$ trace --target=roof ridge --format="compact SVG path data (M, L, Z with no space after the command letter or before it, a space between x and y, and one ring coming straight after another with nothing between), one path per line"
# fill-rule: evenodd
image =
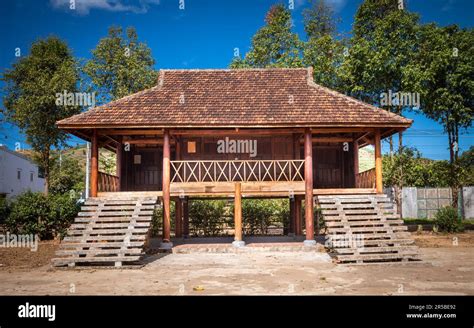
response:
M160 73L161 71L165 72L167 71L180 72L198 72L202 71L202 72L223 71L221 72L230 71L268 71L295 70L306 70L308 69L304 67L300 68L284 68L271 67L267 68L218 68L202 69L198 68L190 69L162 69L164 68L159 69Z

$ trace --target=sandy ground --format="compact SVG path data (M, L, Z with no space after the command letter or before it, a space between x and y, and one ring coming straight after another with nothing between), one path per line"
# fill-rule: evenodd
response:
M157 254L149 257L146 265L141 268L127 269L51 269L49 261L56 247L55 243L42 243L36 253L23 249L0 249L0 295L143 295L219 295L223 294L244 295L254 294L275 295L297 295L302 294L325 295L411 295L474 295L474 232L454 235L446 235L426 233L413 234L422 254L423 262L403 264L363 265L334 265L326 253L306 252L223 254Z

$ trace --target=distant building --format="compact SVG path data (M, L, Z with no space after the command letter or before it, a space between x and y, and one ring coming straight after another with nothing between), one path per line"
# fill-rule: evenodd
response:
M0 145L0 197L5 197L9 198L14 197L28 190L35 192L38 191L44 191L45 182L44 178L40 177L39 174L38 166L26 156L14 151L8 149L6 146Z

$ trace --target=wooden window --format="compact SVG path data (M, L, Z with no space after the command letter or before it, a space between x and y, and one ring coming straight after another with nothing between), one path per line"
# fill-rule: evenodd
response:
M141 164L141 155L134 155L134 164Z
M196 153L196 141L188 141L187 144L187 152L190 153Z

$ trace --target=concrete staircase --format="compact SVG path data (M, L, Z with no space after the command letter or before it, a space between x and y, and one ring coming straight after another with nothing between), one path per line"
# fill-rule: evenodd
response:
M404 262L420 260L418 247L414 245L414 241L400 217L396 212L394 205L386 195L360 195L316 196L323 216L327 230L326 245L337 263L358 263L391 262L399 261Z
M107 197L91 198L87 200L73 223L67 231L67 235L61 243L59 249L56 253L57 257L52 259L53 266L75 266L79 264L91 264L120 266L124 263L134 264L144 255L144 250L151 224L153 212L158 201L158 197L136 197L129 195L124 197L112 199Z

